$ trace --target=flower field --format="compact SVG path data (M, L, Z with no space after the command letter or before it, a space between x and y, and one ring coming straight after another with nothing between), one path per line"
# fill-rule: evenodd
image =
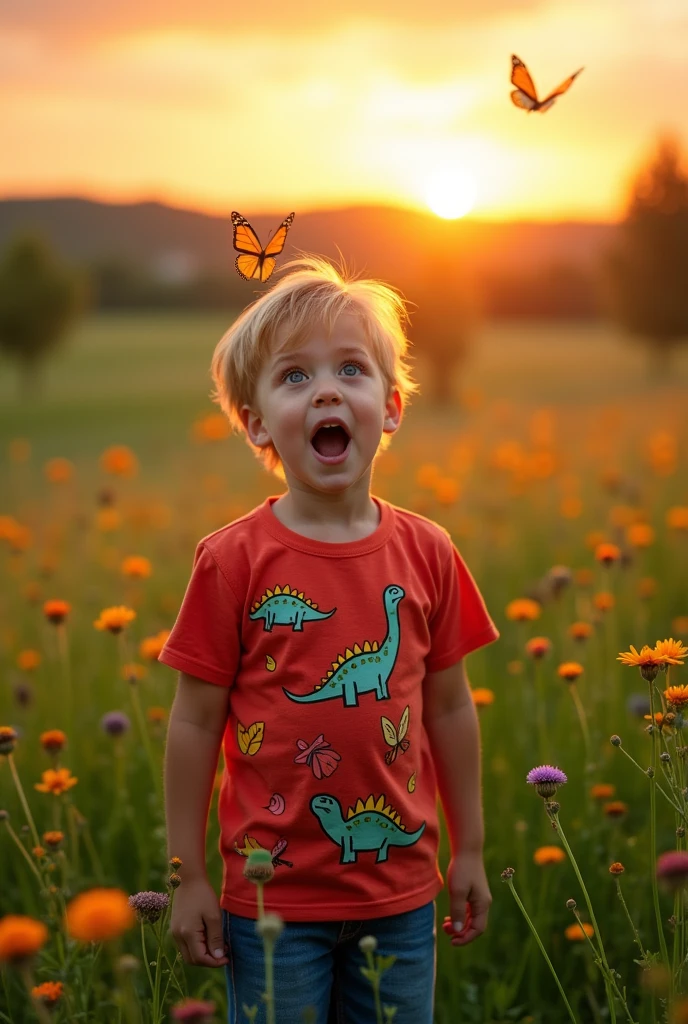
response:
M688 881L688 666L688 421L685 414L688 362L678 361L670 381L646 381L642 357L600 327L487 328L452 409L440 410L421 395L375 471L374 492L447 526L481 588L502 639L467 660L482 729L487 871L494 897L487 933L471 947L455 949L438 928L436 1024L688 1022L688 943L684 888ZM48 379L45 397L30 407L14 398L9 378L0 379L0 843L0 1021L156 1023L169 1020L224 1021L224 972L184 967L166 930L175 890L184 883L184 865L167 860L162 800L162 756L175 676L155 660L179 607L197 540L283 488L266 475L207 400L211 350L225 325L217 316L152 320L122 317L88 322ZM219 885L221 867L213 800L207 845L211 878ZM447 911L446 891L437 901L440 922Z

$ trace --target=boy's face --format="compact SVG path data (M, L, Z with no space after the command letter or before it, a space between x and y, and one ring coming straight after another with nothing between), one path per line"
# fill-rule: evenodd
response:
M278 335L273 351L259 374L252 408L245 406L241 411L242 421L252 442L261 448L273 443L281 459L288 484L331 493L343 490L360 480L369 471L383 432L392 433L398 428L401 418L401 400L396 388L389 394L380 368L369 353L365 335L357 318L350 314L341 314L328 338L324 328L315 329L296 351L279 353L286 335ZM337 420L341 428L321 428L322 424Z

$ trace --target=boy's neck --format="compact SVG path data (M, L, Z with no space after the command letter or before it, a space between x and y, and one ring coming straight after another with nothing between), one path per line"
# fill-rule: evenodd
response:
M380 521L380 511L367 488L356 494L352 489L344 495L321 495L289 490L272 504L272 512L285 527L303 536L328 543L344 543L365 538L376 530Z

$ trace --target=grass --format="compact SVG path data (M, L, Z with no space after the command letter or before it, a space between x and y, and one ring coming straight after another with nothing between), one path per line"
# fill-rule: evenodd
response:
M559 815L589 890L610 964L621 972L637 1022L661 1020L662 1007L641 983L636 946L608 868L613 859L624 862L623 891L646 950L659 951L650 878L649 782L608 740L615 732L643 768L650 764L651 746L642 721L626 708L629 695L648 693L637 671L617 664L617 652L678 633L674 623L687 615L685 535L666 528L668 508L688 504L684 481L688 431L684 413L688 360L681 353L667 382L648 380L644 354L603 326L522 324L484 327L465 368L456 372L456 405L440 410L421 394L376 472L375 492L430 516L448 527L480 585L503 639L468 659L470 682L495 692L494 705L482 709L487 870L494 898L488 934L460 952L438 934L437 1024L500 1024L509 1020L553 1024L570 1019L554 981L499 874L508 866L580 1021L605 1021L605 988L584 943L569 943L563 931L574 919L564 904L571 895L584 905L572 865L534 866L533 850L556 840L541 802L524 783L526 772L545 757L568 772ZM136 602L138 617L127 637L129 658L142 638L170 626L183 593L196 540L282 488L262 471L239 438L200 446L189 439L193 420L216 409L209 401L209 357L226 324L224 317L167 317L122 316L89 320L45 372L42 394L29 402L18 399L12 368L0 364L0 437L29 439L33 452L27 464L2 463L0 515L13 515L33 531L25 555L6 555L0 578L0 668L7 683L0 692L0 724L13 723L24 732L15 757L40 831L52 826L50 800L32 789L46 763L36 741L41 729L53 727L64 698L64 670L53 631L23 595L27 582L74 603L70 632L75 727L66 762L80 781L71 794L88 825L69 846L72 891L105 882L130 892L163 887L167 874L162 817L151 788L146 749L131 728L120 762L97 726L103 713L119 707L134 721L131 694L120 676L116 643L91 627L105 605ZM591 585L572 585L530 625L506 620L507 602L525 595L555 563L592 571ZM0 911L39 915L44 909L26 863L0 830ZM537 690L523 645L531 635L548 635L555 648L542 667L546 738L538 740ZM98 466L99 454L110 444L130 445L142 469L133 480L109 479ZM563 660L581 660L586 670L577 687L590 729L591 763L586 763L579 714L555 667ZM145 709L170 706L174 674L152 663L139 691ZM103 985L81 995L85 1020L117 1020L107 997L108 968L91 967ZM619 543L634 556L626 567L604 568L595 562L593 530ZM155 574L135 589L118 575L119 560L128 553L150 556ZM114 489L124 522L112 533L97 528L98 493L106 484ZM186 971L188 991L223 1005L223 982L219 973ZM611 820L588 794L592 782L611 782L629 812ZM49 486L41 467L56 455L72 460L76 477L68 487ZM676 847L674 816L658 795L658 852ZM644 550L629 546L625 524L636 518L654 525L656 541ZM22 819L6 765L0 765L0 799L18 829ZM458 483L458 500L441 501L441 489L422 485L419 468ZM30 646L42 652L43 663L29 680L16 666L17 652ZM569 638L566 627L579 618L595 623L594 637L582 647ZM11 977L0 997L23 1022L24 998ZM220 882L214 806L207 849L212 877ZM616 604L610 613L597 612L592 598L601 590L612 591ZM153 757L162 757L165 728L148 725ZM17 706L14 688L28 682L33 698L28 707ZM650 577L657 583L654 597L639 597L640 580ZM578 516L562 515L562 499L580 498ZM672 898L660 893L663 921L675 910ZM145 1008L145 978L135 978L137 1001ZM418 358L418 378L427 383L427 366ZM685 682L685 669L676 668L671 682ZM437 908L441 920L448 908L445 892ZM660 460L674 440L677 455ZM54 976L43 962L41 980ZM121 947L136 953L135 939Z

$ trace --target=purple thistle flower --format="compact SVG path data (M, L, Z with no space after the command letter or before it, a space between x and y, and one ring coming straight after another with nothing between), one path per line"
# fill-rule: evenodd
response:
M172 1008L172 1017L174 1021L183 1021L189 1024L209 1024L212 1016L215 1010L215 1004L211 1002L206 1002L193 999L187 999Z
M119 737L128 731L130 727L130 721L127 715L120 711L112 711L105 714L101 719L100 725L104 732L113 737Z
M162 893L151 891L144 891L134 895L130 895L128 901L130 906L136 911L137 919L151 923L155 923L167 908L169 904L169 895L166 893Z
M681 889L688 883L688 851L673 850L660 855L657 859L656 870L657 878L664 883L666 887L674 891Z
M534 768L529 771L526 778L527 783L535 786L539 795L545 798L549 798L555 794L557 786L564 784L568 781L566 774L557 767L549 765L543 765Z

